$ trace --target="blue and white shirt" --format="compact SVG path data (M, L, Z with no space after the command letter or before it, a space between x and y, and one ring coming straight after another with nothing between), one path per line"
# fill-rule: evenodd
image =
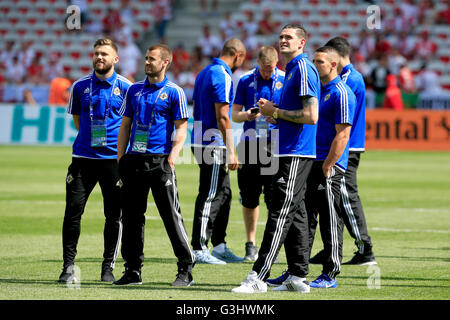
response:
M277 104L279 104L284 81L285 72L276 68L275 69L270 79L266 80L262 79L258 66L242 75L238 83L234 104L242 105L245 111L257 106L256 103L261 97ZM240 140L254 140L255 127L256 121L245 121L243 125L243 133ZM269 124L269 139L270 137L270 131L277 127L277 125ZM256 83L256 91L255 88L255 81Z
M220 59L214 58L211 64L206 67L197 75L194 88L193 99L194 106L193 109L194 125L191 140L191 145L196 146L209 146L225 148L225 145L217 123L215 108L215 103L228 103L231 112L233 97L233 85L231 77L232 72L228 65Z
M337 77L321 88L319 118L317 125L317 156L316 161L322 161L326 159L329 153L333 141L336 135L336 124L347 124L352 125L354 112L356 104L356 98L351 89L338 77ZM345 150L337 162L336 165L345 171L347 168L348 161L349 143L347 143Z
M122 107L123 115L132 119L132 128L130 136L130 142L126 153L141 154L132 150L138 120L140 125L150 126L149 129L146 154L169 154L173 146L172 135L175 130L174 125L174 121L188 118L188 112L186 96L182 88L170 81L165 76L164 80L158 83L150 83L147 78L132 85L129 89Z
M303 107L302 102L302 98L306 96L316 97L319 101L320 95L320 79L317 71L315 67L308 59L306 53L302 53L292 60L286 65L285 78L284 84L279 106L280 109L289 110L301 110ZM292 156L316 158L316 135L317 125L300 124L277 118L279 133L279 156Z
M79 128L78 133L73 145L73 157L79 157L97 159L113 159L117 158L117 140L122 118L122 114L120 110L127 91L132 83L124 77L114 72L112 76L105 80L101 80L96 77L95 72L79 79L72 85L67 110L69 114L80 116ZM93 120L106 119L107 142L105 147L91 147L91 104ZM105 113L109 109L108 114Z
M351 129L349 143L349 152L364 152L365 150L366 110L366 89L364 79L361 73L355 69L352 64L349 64L344 67L340 75L341 79L351 88L356 97L356 105L352 128Z

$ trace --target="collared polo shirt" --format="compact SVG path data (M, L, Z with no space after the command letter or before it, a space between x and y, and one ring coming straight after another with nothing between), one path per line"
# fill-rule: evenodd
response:
M207 146L225 148L225 145L222 136L218 127L215 108L215 103L228 103L231 111L233 99L233 85L231 77L232 72L228 65L220 59L214 58L211 64L204 68L197 76L195 83L193 95L193 109L194 125L191 140L191 145L196 146Z
M132 85L129 89L122 108L125 116L132 119L132 128L130 136L130 142L126 153L135 154L142 154L132 150L138 121L140 125L149 126L146 154L169 154L173 146L172 135L175 129L174 126L174 121L188 118L187 100L184 91L178 85L168 80L166 76L164 80L158 83L150 83L147 78Z
M303 109L302 98L306 96L316 97L319 101L320 95L320 79L317 71L314 65L308 59L307 54L304 53L297 56L286 65L285 78L279 106L280 109L291 110L299 110ZM277 120L279 132L279 156L294 156L312 158L316 158L316 135L317 125L300 124L281 119Z
M266 80L263 79L259 71L259 66L242 75L238 83L234 104L242 105L245 111L258 106L254 104L261 98L263 98L278 104L279 104L284 81L285 72L276 68L275 69L270 79ZM250 131L249 129L255 130L256 121L245 121L243 125L243 133L240 139L248 141L255 139L254 135L255 131ZM270 135L270 131L278 127L277 125L269 124L269 137ZM256 91L255 88L255 80L256 82Z
M356 98L352 91L338 76L334 79L324 86L322 86L320 99L319 118L317 125L317 161L322 161L326 159L329 153L333 141L336 135L336 130L335 126L338 124L347 124L352 125L354 112L356 104ZM349 143L347 143L345 150L337 162L336 165L345 171L347 168L348 161Z
M124 77L114 72L112 76L105 80L101 80L96 77L95 72L79 79L72 85L67 110L69 114L80 116L79 130L76 138L73 144L73 157L78 157L98 159L113 159L117 158L117 140L122 118L122 115L120 111L123 101L128 89L132 83ZM91 127L90 106L92 103L92 114L94 120L105 119L106 115L106 126L107 142L105 147L91 147ZM108 114L105 113L108 108ZM92 93L90 91L92 86Z

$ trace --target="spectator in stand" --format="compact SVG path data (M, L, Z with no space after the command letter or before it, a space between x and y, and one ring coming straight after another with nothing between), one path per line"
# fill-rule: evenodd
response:
M120 59L118 63L118 67L120 68L122 75L132 82L134 82L137 71L140 64L141 57L141 53L139 49L132 39L125 37L121 37L120 40L119 45Z
M433 94L440 93L442 90L440 83L440 78L436 72L428 68L426 64L423 64L420 69L419 73L416 77L416 86L418 91L422 94Z
M199 40L198 41L197 45L201 48L202 48L202 54L206 57L210 59L215 58L213 54L214 48L219 49L219 51L222 46L222 43L219 38L215 35L211 34L209 25L204 25L203 28L203 33Z
M408 59L412 59L413 58L415 43L411 36L406 32L402 32L398 34L398 37L393 46L398 49L401 55Z
M247 30L248 34L253 35L257 33L259 27L257 22L254 19L254 12L252 11L248 11L247 14L247 22L246 20L243 24L243 28L241 29Z
M110 36L111 37L117 29L119 29L122 25L122 24L119 11L114 9L115 8L109 7L106 14L102 21L103 27L103 31L106 36Z
M450 4L448 1L447 4L447 8L436 13L435 23L438 24L446 25L450 25Z
M353 48L359 48L359 52L363 57L363 59L367 61L371 58L373 53L375 49L375 39L372 33L369 33L364 27L360 32L358 36L355 40L351 41L351 44Z
M417 41L414 50L416 59L417 58L426 60L430 60L434 59L437 52L438 48L437 44L431 39L429 37L429 32L428 30L424 30L420 35L420 37Z
M121 20L123 24L131 27L134 23L134 17L130 2L130 0L120 0L120 6L119 11Z
M0 56L0 68L6 70L8 66L10 66L13 62L13 58L18 55L18 53L14 48L15 42L12 40L8 40L5 45L5 49L1 51Z
M44 65L44 69L43 73L45 78L45 82L47 83L51 82L54 78L61 76L63 73L63 67L59 60L58 55L56 52L50 52L47 59L47 63Z
M420 2L419 7L419 11L418 24L421 25L431 25L434 23L435 7L433 0L425 0Z
M390 52L388 56L388 68L392 74L398 75L399 70L401 66L405 64L408 60L403 56L402 56L400 52L397 48L393 47Z
M371 74L369 78L369 84L375 92L375 106L380 106L382 103L382 98L385 92L387 87L387 83L386 78L389 73L390 73L387 66L387 56L383 54L378 62L378 65L373 68Z
M44 76L43 72L44 68L41 62L41 60L42 54L36 54L33 59L31 63L26 69L26 81L27 81L34 84L40 84L44 82Z
M273 35L275 32L277 28L277 24L272 18L272 11L268 8L263 11L263 17L259 23L257 34L262 35Z
M172 7L171 0L154 0L153 9L153 15L155 19L155 25L159 40L159 42L165 44L166 42L166 30L168 22L172 19Z
M383 56L388 55L391 48L391 46L389 42L388 42L382 34L377 34L375 39L375 43L374 50L372 57L378 60Z
M397 80L395 75L394 74L390 74L386 76L387 83L387 87L384 98L383 105L383 109L390 109L394 110L401 111L404 109L401 92L398 86L397 85Z
M188 52L186 51L182 42L180 42L174 49L172 52L173 56L172 63L173 68L178 68L182 70L186 70L188 68L190 61L190 56Z
M419 16L419 9L418 5L416 5L414 0L403 0L403 1L400 5L400 6L402 13L403 18L406 20L407 25L406 30L411 30L418 24Z
M188 102L188 104L192 104L193 98L193 92L195 84L196 74L195 75L193 71L192 73L191 67L187 65L186 67L182 65L180 69L180 73L178 77L178 82L180 86L184 89Z
M26 70L25 68L20 61L18 56L17 55L13 57L12 62L6 66L6 70L5 77L8 81L15 84L19 84L23 83Z
M242 29L241 34L241 38L240 38L244 44L247 50L247 55L246 59L252 60L256 60L255 59L257 55L257 51L259 50L259 44L254 35L248 33L246 29Z
M401 90L407 93L412 93L416 92L415 81L413 72L412 72L407 63L406 61L405 63L401 65L399 70L398 77L399 86Z
M70 94L71 81L69 79L61 77L57 77L51 80L49 91L49 97L48 101L49 105L54 106L66 106L69 100Z
M36 54L35 51L32 46L33 42L31 41L24 41L18 54L20 62L23 64L25 68L27 68L31 65Z
M402 9L399 7L395 7L394 10L393 15L391 18L387 19L386 26L386 32L392 34L397 34L399 33L408 31L409 25L408 21L402 13Z
M217 15L218 0L212 0L211 3L211 9L209 13L208 11L208 7L207 0L200 0L200 2L202 13L202 17L204 18L208 16L208 15L215 16Z
M235 36L237 32L236 24L235 23L231 18L231 12L227 11L225 14L224 19L220 20L219 26L221 34L222 41L226 42L225 41Z

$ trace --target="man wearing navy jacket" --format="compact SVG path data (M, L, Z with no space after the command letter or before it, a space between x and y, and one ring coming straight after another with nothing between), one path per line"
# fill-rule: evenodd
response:
M341 210L344 212L343 219L349 233L355 241L357 249L353 258L343 264L360 265L372 265L377 264L372 250L373 245L370 237L368 233L366 221L362 205L361 200L358 194L357 173L361 155L365 150L365 133L366 125L365 116L366 100L365 95L366 91L363 76L354 67L350 61L351 47L349 43L345 38L339 37L335 37L328 41L325 45L335 48L339 54L340 58L338 65L338 71L343 82L347 84L352 90L356 97L356 104L354 117L349 140L349 154L348 167L345 173L341 188ZM310 263L322 264L321 258L323 251L321 251L310 259Z
M118 153L119 169L122 182L123 221L122 256L125 262L125 272L121 279L113 283L117 285L142 284L141 269L144 258L144 236L148 194L151 189L155 202L169 237L177 262L178 272L172 286L187 287L193 284L192 269L195 263L195 257L191 251L179 204L175 168L175 162L184 144L187 133L187 121L188 117L187 100L184 92L179 86L167 79L166 72L172 61L172 53L169 47L159 43L148 48L145 58L145 72L147 76L144 80L136 83L130 87L122 107L124 114L118 138Z
M81 217L90 194L98 181L102 191L104 206L105 223L104 232L104 250L101 277L102 281L111 282L115 280L112 272L119 249L121 234L120 182L117 164L117 139L122 117L120 109L123 101L131 82L115 72L114 66L119 60L117 47L111 39L99 39L94 43L93 64L94 70L91 74L81 78L73 84L67 109L68 113L73 115L74 123L78 133L73 145L72 163L69 167L66 182L66 204L62 235L63 239L63 270L59 278L60 283L70 283L81 279L75 279L74 264L80 232Z

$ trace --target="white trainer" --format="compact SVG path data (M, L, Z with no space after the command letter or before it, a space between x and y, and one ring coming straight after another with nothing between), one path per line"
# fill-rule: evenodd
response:
M232 290L233 293L245 293L249 294L256 293L262 293L267 292L267 284L259 279L257 278L257 274L255 271L251 271L247 277L241 284L240 286L233 289Z
M273 289L273 291L293 291L305 293L309 293L310 291L310 286L308 282L307 282L305 278L301 278L296 276L290 275L282 284L282 285Z

